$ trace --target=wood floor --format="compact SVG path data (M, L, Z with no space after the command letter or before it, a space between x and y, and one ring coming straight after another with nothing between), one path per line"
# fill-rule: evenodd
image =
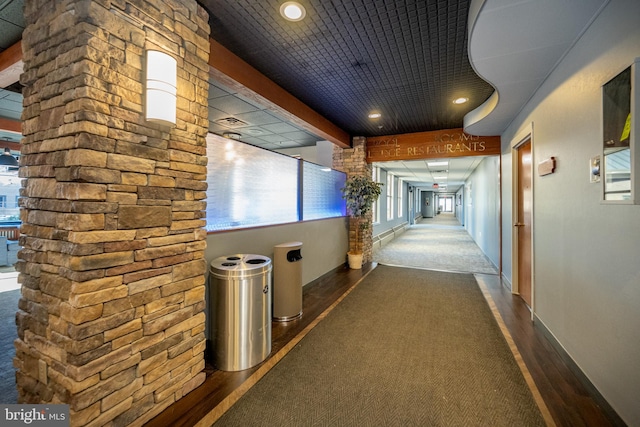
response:
M519 297L513 295L500 283L498 276L482 275L478 279L483 281L504 321L557 426L624 426L623 422L599 398L596 392L583 385L579 375L574 374L570 366L546 337L544 332L531 321L529 310ZM224 400L260 369L261 365L239 372L225 372L217 370L207 363L206 371L207 377L204 384L175 403L145 425L149 427L193 426L212 412ZM305 287L303 299L303 316L290 322L274 322L272 332L272 356L283 348L365 275L374 268L376 264L367 264L360 270L338 268ZM262 365L270 363L268 358Z

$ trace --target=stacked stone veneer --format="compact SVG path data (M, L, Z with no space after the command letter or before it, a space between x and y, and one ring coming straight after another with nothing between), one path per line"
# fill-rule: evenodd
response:
M206 157L209 33L207 13L192 0L118 0L74 1L26 0L25 10L26 28L23 35L24 76L23 144L21 155L21 249L17 266L23 293L16 318L18 333L15 362L20 403L69 403L71 426L141 425L204 381L205 317L205 226ZM144 122L143 74L145 50L149 48L165 51L178 60L177 127L166 128Z
M352 141L352 148L348 149L343 149L334 145L333 158L333 168L347 173L348 177L355 176L363 176L372 177L372 172L371 165L366 162L366 138L362 137L355 137ZM371 262L373 258L372 251L373 246L372 239L372 212L369 212L362 221L363 224L367 224L367 228L359 234L362 241L363 255L363 262ZM356 230L352 220L349 224L349 230L350 248L355 247L355 242Z

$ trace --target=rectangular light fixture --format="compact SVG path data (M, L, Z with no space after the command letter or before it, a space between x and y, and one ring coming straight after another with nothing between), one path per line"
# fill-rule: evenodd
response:
M447 161L438 161L434 162L427 162L427 165L430 167L443 166L448 166L449 162Z
M147 50L146 55L146 100L145 117L147 121L167 126L174 126L176 123L177 69L177 61L169 55L163 52L152 50Z

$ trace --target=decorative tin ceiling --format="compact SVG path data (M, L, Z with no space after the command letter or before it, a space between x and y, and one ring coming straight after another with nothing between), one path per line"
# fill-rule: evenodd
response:
M474 73L467 56L467 24L469 0L305 0L300 2L306 9L306 16L301 22L289 22L279 14L279 0L253 1L202 0L202 4L209 10L212 37L286 90L353 136L373 136L462 127L464 115L484 102L494 90ZM462 105L453 105L453 99L466 96L471 101ZM379 111L383 116L376 120L368 119L368 113Z
M288 22L278 13L282 0L198 0L210 12L211 37L352 136L376 136L462 127L479 136L500 134L608 1L604 0L451 0L299 0L306 9L306 17L300 22ZM213 80L209 97L210 129L214 133L239 132L244 142L270 149L310 146L320 139ZM22 13L24 0L0 0L0 53L20 40L24 24ZM22 101L19 83L7 83L0 91L0 117L19 121ZM488 84L476 75L469 62L467 43L471 36L470 48L475 69L492 82ZM400 169L414 166L406 162L396 171L413 181L421 173L412 171L402 174ZM19 135L0 130L0 139L19 142ZM470 102L460 105L452 104L457 97L468 97ZM381 112L382 118L372 120L367 117L370 112ZM488 102L478 109L492 94L495 101L499 91L500 102ZM467 28L468 24L474 29L470 37ZM536 61L529 60L533 51Z
M211 36L286 90L353 136L372 136L462 127L464 115L485 101L494 90L473 72L467 56L467 23L469 0L305 0L301 2L307 10L306 18L299 22L288 22L279 14L280 0L254 1L202 0L202 4L210 12ZM261 138L251 142L266 148L312 145L317 138L294 126L287 127L284 138L280 134L281 120L276 118L265 125L279 124L271 130L258 123L253 135L243 132L243 138ZM19 40L24 26L22 11L24 0L0 0L0 52ZM218 96L225 87L212 87L211 104L211 130L217 132L228 128L215 123L244 101L236 96ZM13 100L11 93L21 89L7 86L1 96L8 102ZM255 113L265 115L260 106L253 106L237 114ZM452 100L461 96L471 98L467 104L455 105ZM382 117L373 121L366 116L373 111L380 112ZM16 118L9 110L3 116Z

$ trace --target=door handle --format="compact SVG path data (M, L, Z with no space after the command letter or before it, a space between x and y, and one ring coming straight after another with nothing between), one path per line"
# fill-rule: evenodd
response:
M521 223L515 223L514 226L519 227L524 226L527 224Z

